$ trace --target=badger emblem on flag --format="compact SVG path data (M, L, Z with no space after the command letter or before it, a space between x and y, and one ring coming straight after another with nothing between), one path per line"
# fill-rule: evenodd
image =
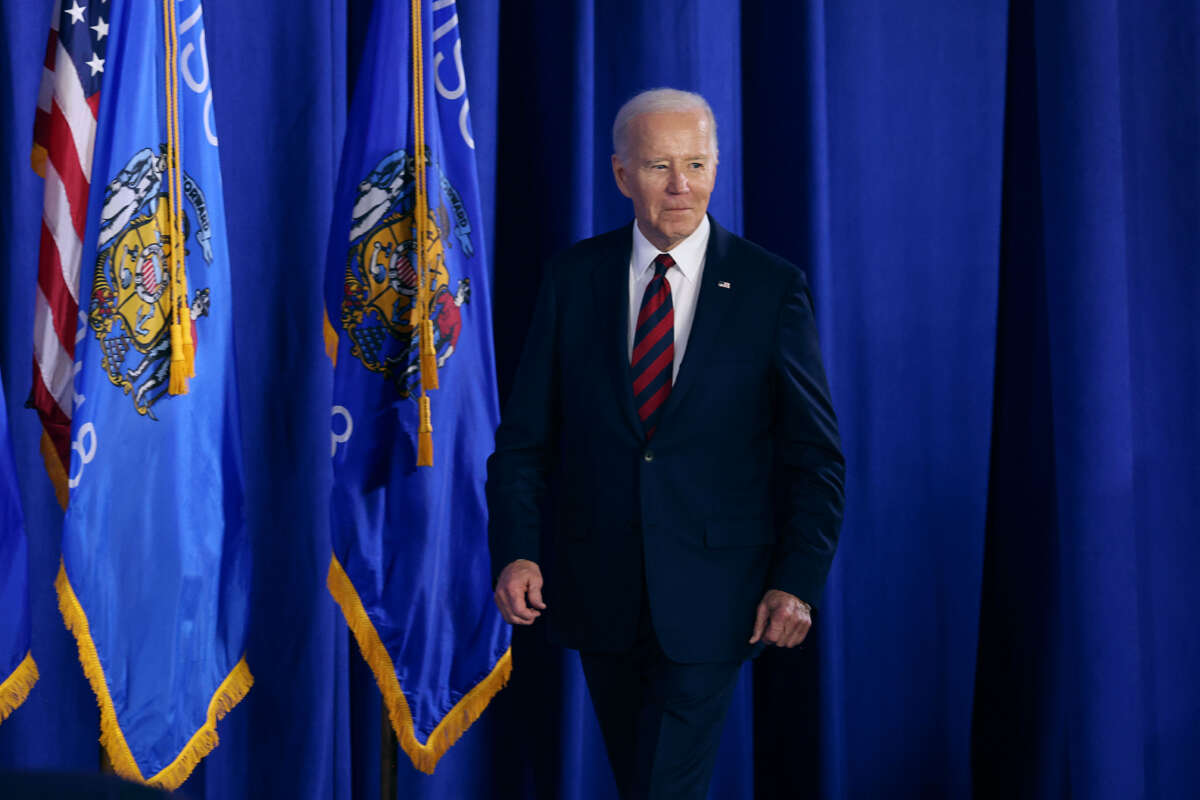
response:
M349 249L341 308L342 324L352 343L351 354L369 370L380 373L395 386L401 397L410 397L419 379L418 338L412 315L418 301L416 258L415 198L412 160L403 149L387 154L358 186L353 207ZM428 210L428 234L421 257L428 276L428 316L434 323L434 345L439 367L444 366L455 350L462 327L461 307L470 300L470 279L462 278L452 287L444 252L456 242L467 256L473 255L470 220L459 193L430 158L426 147L426 167L440 175L441 204Z
M169 227L164 179L168 163L164 153L145 148L134 155L106 187L100 221L97 258L87 321L102 346L101 365L112 383L132 395L137 413L157 420L151 407L167 393L171 348L169 329L172 300L171 291ZM185 212L182 216L183 242L194 233L207 262L213 260L207 242L210 235L207 204L201 188L185 173L183 194L188 200L198 224ZM194 342L196 319L209 313L210 289L196 288L187 304Z

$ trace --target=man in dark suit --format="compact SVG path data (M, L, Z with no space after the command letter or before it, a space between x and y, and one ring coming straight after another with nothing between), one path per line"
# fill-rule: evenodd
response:
M529 625L545 612L555 640L578 651L622 797L704 798L740 664L765 644L792 647L804 640L831 561L842 514L844 465L804 274L798 268L724 229L706 214L717 166L716 120L700 95L661 88L640 94L621 108L614 125L613 173L619 188L633 203L635 223L577 244L550 262L489 466L490 543L498 607L510 624Z

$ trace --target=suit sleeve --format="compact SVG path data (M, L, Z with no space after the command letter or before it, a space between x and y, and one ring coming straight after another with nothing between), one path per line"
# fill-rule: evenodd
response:
M774 470L778 542L768 581L768 588L782 589L814 606L818 603L834 555L844 508L845 464L827 380L820 353L811 297L803 272L793 267L795 276L780 308L773 365L775 382Z
M495 439L495 452L488 458L486 491L489 513L489 544L493 582L506 565L517 559L539 560L542 530L542 515L550 460L555 448L557 414L556 317L557 301L553 275L555 270L552 262L541 285L512 390L504 409Z

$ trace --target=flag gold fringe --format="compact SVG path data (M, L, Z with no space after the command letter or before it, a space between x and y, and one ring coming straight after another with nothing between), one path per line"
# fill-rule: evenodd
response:
M47 431L43 429L40 444L40 451L44 461L45 467L54 489L56 498L61 508L65 511L69 500L69 493L68 476L64 466L61 462L58 451Z
M243 657L221 683L209 704L205 723L190 739L183 749L170 764L149 779L143 776L121 731L85 613L70 584L62 562L55 582L60 610L67 628L75 636L84 672L96 696L101 715L101 742L116 773L125 778L172 791L184 782L198 764L219 742L216 725L246 694L253 684L253 677Z
M373 671L399 743L417 769L431 775L439 760L479 717L492 699L507 683L511 674L511 649L507 650L487 676L461 698L437 726L424 744L417 740L410 710L396 674L394 665L369 618L353 585L337 558L332 556L327 581L329 591L340 607L365 659Z
M11 674L0 683L0 723L4 720L18 707L23 703L39 678L39 674L31 652L27 652L26 656Z
M327 312L323 312L323 335L326 355L336 369L337 364L338 344L338 334L331 323Z
M45 177L45 166L48 160L48 152L44 146L35 143L32 148L30 156L31 165L35 173L44 179Z

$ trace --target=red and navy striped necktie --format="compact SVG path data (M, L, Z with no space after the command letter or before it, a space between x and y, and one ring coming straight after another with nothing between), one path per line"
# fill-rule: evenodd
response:
M669 254L659 253L654 262L655 273L646 288L638 316L631 362L635 403L648 439L652 437L657 427L661 410L671 392L674 355L674 317L670 286L664 274L676 264Z

